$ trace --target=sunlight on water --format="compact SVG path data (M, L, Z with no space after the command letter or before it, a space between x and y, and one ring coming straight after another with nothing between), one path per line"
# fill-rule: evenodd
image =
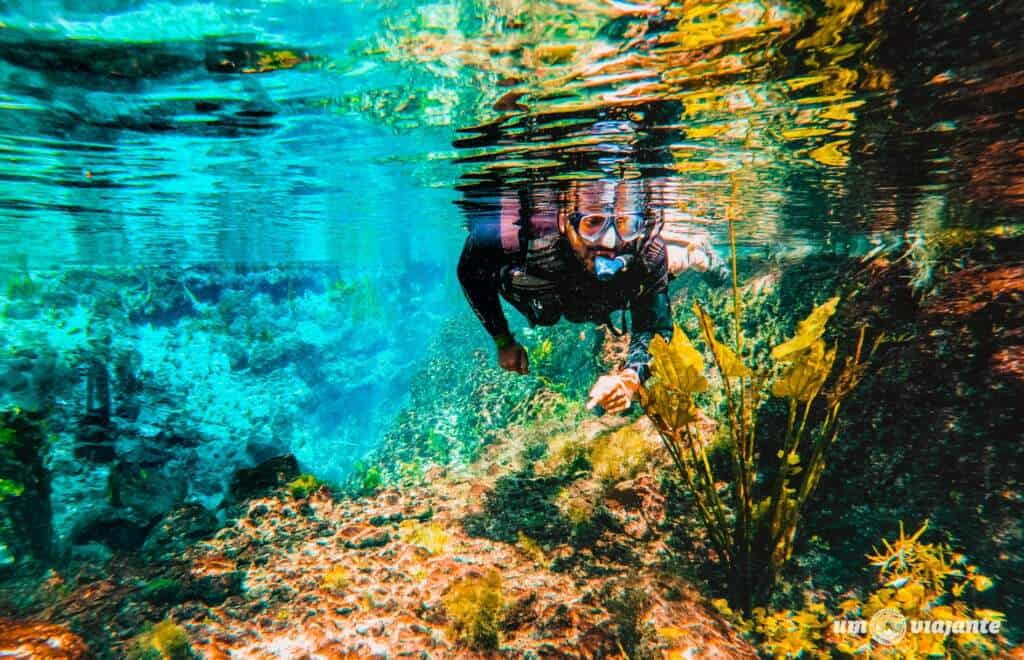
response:
M627 167L632 176L676 176L674 206L719 225L726 205L733 203L745 242L819 245L847 234L919 230L913 210L926 195L952 194L956 207L976 209L969 219L942 211L940 222L989 227L1016 216L1021 204L1018 109L1008 91L1020 89L1020 55L1009 50L1013 22L997 20L1010 6L998 3L958 14L947 6L918 14L893 11L884 2L824 3L720 2L679 5L513 2L321 7L314 3L150 4L24 3L7 7L0 33L3 85L0 125L5 210L0 236L5 256L34 265L190 261L334 261L357 226L369 225L389 239L407 232L407 221L457 243L451 198L443 193L455 177L512 187L526 181L552 183Z

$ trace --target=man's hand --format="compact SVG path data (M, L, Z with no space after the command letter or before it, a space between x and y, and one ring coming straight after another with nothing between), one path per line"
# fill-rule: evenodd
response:
M640 385L639 378L636 372L631 369L627 369L615 374L607 375L600 377L590 391L586 408L590 410L599 405L608 413L614 414L622 412L628 409Z
M528 359L526 351L522 346L514 342L504 347L498 349L498 360L499 364L503 369L521 374L527 374L529 369L528 364Z

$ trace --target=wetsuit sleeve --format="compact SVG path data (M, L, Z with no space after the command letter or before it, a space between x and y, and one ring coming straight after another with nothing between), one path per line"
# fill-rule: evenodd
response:
M508 323L501 306L499 295L500 275L505 256L499 246L492 247L481 244L478 238L472 234L466 239L457 270L458 278L468 302L490 336L494 338L510 335Z
M649 348L651 341L656 333L670 342L674 326L668 292L668 275L667 256L664 242L658 238L651 241L644 253L645 279L640 295L630 303L631 315L631 337L626 368L635 370L641 382L645 382L650 374L650 363L651 359Z

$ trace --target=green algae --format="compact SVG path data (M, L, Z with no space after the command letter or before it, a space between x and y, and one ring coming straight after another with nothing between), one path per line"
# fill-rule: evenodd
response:
M554 501L558 493L567 483L566 477L552 476L537 476L529 469L519 473L502 477L497 480L493 492L487 495L482 513L465 518L464 527L469 534L515 544L521 533L537 542L557 544L568 538L572 528L559 510Z
M166 619L154 625L131 640L128 646L126 657L130 660L192 660L197 657L192 649L188 634L183 628L170 619Z
M322 483L313 474L301 474L287 484L288 491L293 498L300 499L304 499L321 487Z

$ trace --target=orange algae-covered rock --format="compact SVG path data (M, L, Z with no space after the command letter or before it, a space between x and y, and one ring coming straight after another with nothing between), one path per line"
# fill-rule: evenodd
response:
M81 638L62 626L38 622L18 621L0 618L0 657L30 660L45 658L76 659L89 657L88 648Z

